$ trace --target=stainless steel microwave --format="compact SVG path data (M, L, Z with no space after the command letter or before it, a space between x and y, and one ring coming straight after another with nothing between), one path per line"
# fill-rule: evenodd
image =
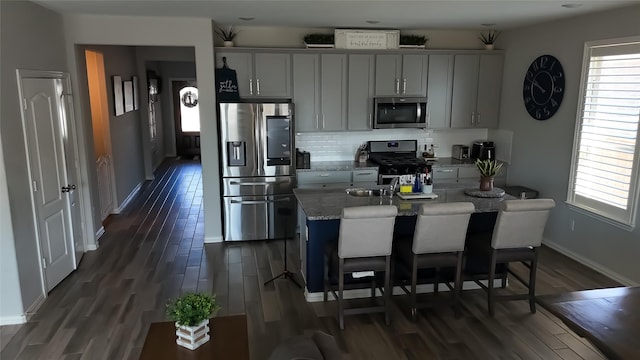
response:
M374 128L378 129L401 128L427 128L427 97L376 97L374 100Z

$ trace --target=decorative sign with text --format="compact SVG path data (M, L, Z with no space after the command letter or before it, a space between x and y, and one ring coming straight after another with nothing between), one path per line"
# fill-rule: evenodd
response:
M355 30L335 29L335 48L352 49L399 49L399 30Z

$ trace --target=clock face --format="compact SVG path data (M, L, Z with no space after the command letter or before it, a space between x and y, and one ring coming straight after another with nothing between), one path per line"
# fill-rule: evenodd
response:
M564 72L561 63L554 56L548 55L542 55L533 61L528 69L524 79L523 88L523 97L525 106L529 114L534 118L538 120L546 120L553 116L559 108L563 98L565 81L564 76Z

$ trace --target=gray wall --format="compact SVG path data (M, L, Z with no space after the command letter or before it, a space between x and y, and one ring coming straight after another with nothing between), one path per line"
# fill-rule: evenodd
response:
M0 6L0 39L2 58L1 64L0 133L4 156L4 171L0 171L0 176L6 175L6 183L9 189L7 205L6 197L1 195L4 181L0 179L0 223L5 223L10 215L13 228L13 235L10 227L0 229L0 260L2 264L2 287L6 284L10 286L8 292L3 288L0 295L2 299L1 316L21 315L32 306L43 294L37 251L37 245L31 207L29 182L27 164L16 77L16 69L26 69L67 71L67 63L62 18L55 13L29 2L1 1ZM19 278L20 292L10 291L15 283L15 278ZM11 265L16 263L17 258L17 270Z
M144 173L141 127L141 110L126 112L122 115L115 117L114 108L113 85L112 76L117 75L121 76L122 81L132 80L132 76L138 76L138 87L145 83L144 76L137 74L135 48L127 46L106 46L89 45L77 47L77 57L79 66L78 79L80 86L79 94L88 99L88 93L86 73L86 63L84 57L84 50L89 49L102 53L104 57L105 75L107 86L109 117L109 122L111 137L112 158L114 170L117 202L116 206L120 207L124 201L139 184L145 180ZM85 126L91 128L91 119L89 110L84 119ZM99 211L97 200L94 205L94 211ZM95 155L92 151L89 157L95 161ZM87 99L86 105L88 110L89 103ZM139 95L143 94L139 87ZM140 100L146 98L141 96Z
M640 283L640 271L637 262L637 256L640 252L640 231L637 226L633 232L626 231L572 209L566 204L574 131L577 111L584 42L589 41L639 35L640 5L617 10L541 24L504 33L497 45L506 50L500 127L513 131L512 160L509 167L509 183L524 185L540 191L541 196L555 199L557 206L552 212L545 236L548 244L585 263L625 283ZM566 87L563 101L557 113L547 121L537 121L529 116L523 104L522 93L523 79L526 71L533 59L544 54L551 54L560 60L565 71ZM571 231L571 221L575 221L574 231ZM635 224L640 225L638 217Z

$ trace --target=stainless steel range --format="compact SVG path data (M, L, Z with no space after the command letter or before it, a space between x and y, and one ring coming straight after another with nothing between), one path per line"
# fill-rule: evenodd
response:
M368 141L369 160L379 165L379 171L378 184L383 185L390 184L393 179L400 175L412 175L418 173L424 173L428 167L430 172L430 167L425 160L416 156L417 148L417 140L392 140L388 141Z

